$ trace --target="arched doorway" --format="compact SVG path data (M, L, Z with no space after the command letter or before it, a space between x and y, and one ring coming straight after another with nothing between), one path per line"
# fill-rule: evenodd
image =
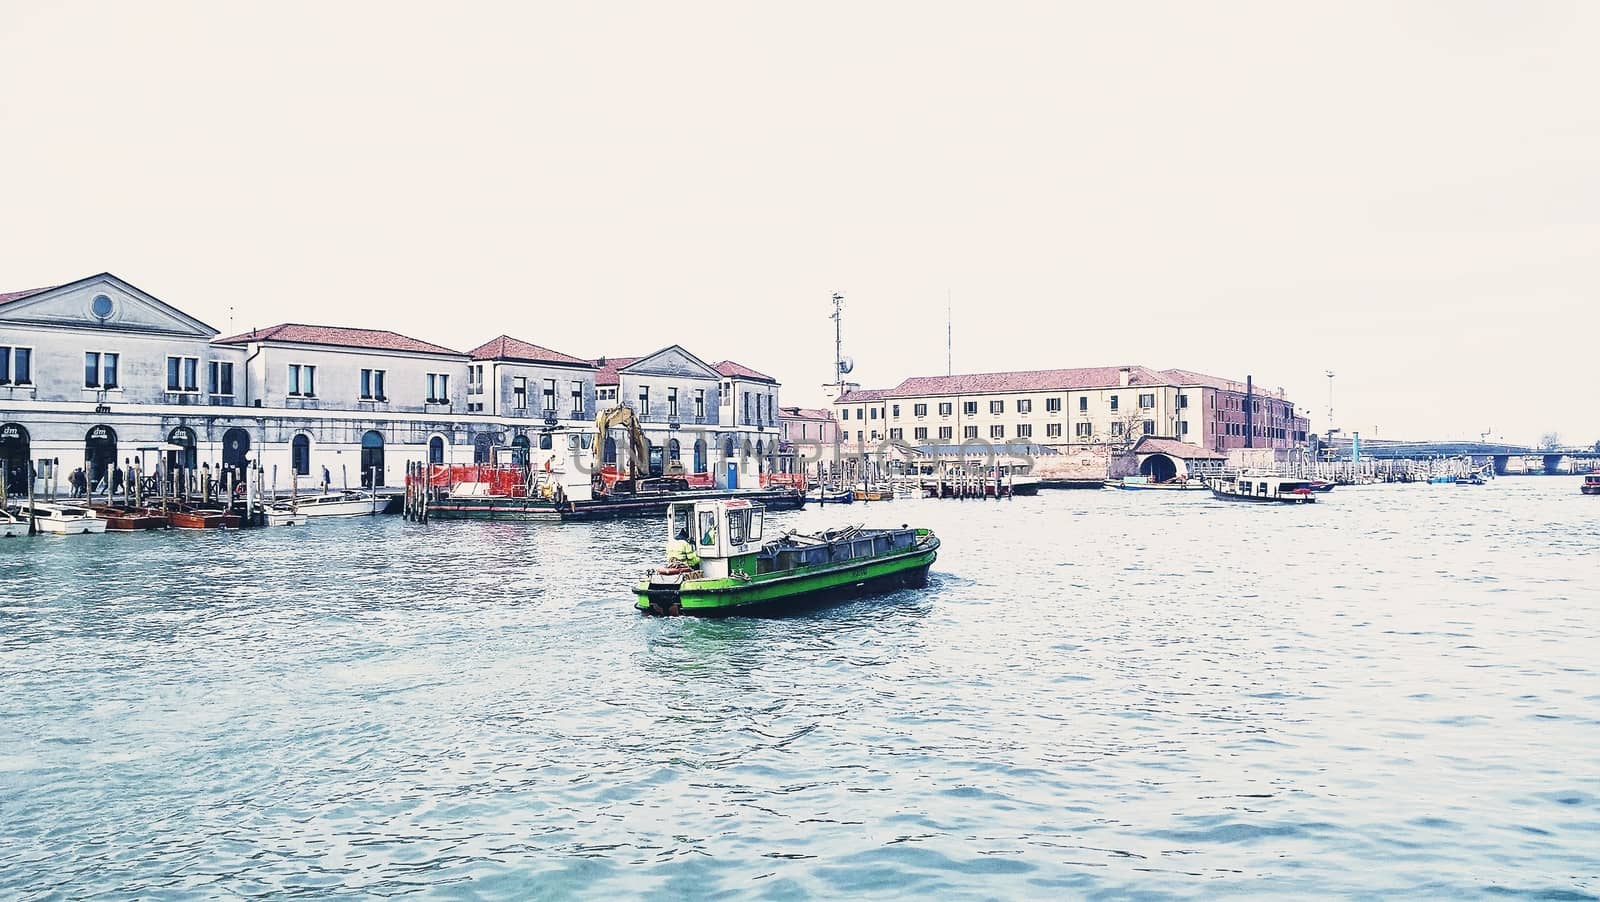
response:
M96 486L102 479L108 479L109 470L115 465L117 458L117 437L115 432L110 426L98 425L87 431L85 442L85 456L90 487Z
M669 439L667 457L667 463L678 467L682 467L681 446L679 440L675 438Z
M1173 459L1166 454L1158 453L1149 456L1140 466L1140 474L1156 482L1166 482L1176 478L1178 470L1177 465Z
M5 494L25 495L30 474L31 448L31 438L26 428L16 423L0 424L0 475L3 475Z
M178 426L169 431L168 440L169 444L179 447L168 451L166 464L169 472L180 468L189 470L193 470L198 467L197 443L194 431L190 427Z
M765 460L764 441L758 440L756 445L755 454L758 472L762 472L765 468Z
M664 447L656 444L645 438L645 445L647 456L647 468L650 476L661 476L664 471Z
M428 457L430 464L443 464L445 444L442 437L436 435L430 438L428 445Z
M700 473L706 472L706 445L704 439L697 439L694 446L694 473Z
M294 436L291 442L291 463L294 476L310 476L310 461L311 441L308 435L301 433Z
M518 466L524 466L528 464L529 460L530 441L525 434L516 435L511 443L513 463Z
M223 467L234 470L237 479L243 479L251 443L250 435L246 429L234 427L225 431L223 435Z
M474 438L474 464L487 464L491 462L492 439L488 433L481 433Z
M375 430L369 430L362 437L361 463L362 485L368 489L384 486L384 440L382 434Z

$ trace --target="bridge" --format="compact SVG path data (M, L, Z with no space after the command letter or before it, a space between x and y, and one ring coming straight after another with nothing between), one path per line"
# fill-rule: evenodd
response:
M1600 462L1600 443L1587 447L1539 448L1511 444L1467 440L1423 441L1363 440L1359 446L1362 459L1389 460L1415 460L1468 457L1494 463L1495 473L1505 474L1511 459L1520 458L1526 461L1537 459L1546 473L1558 472L1562 460L1594 462ZM1337 459L1350 459L1352 440L1342 436L1322 445L1325 454L1330 450Z

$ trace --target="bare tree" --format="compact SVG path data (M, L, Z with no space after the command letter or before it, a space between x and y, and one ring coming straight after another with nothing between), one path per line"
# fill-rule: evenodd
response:
M1544 434L1540 439L1538 449L1547 451L1554 450L1562 446L1562 442L1558 433L1552 431Z

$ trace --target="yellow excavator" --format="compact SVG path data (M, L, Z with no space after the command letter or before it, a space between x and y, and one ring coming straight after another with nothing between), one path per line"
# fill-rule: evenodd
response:
M602 412L596 419L595 454L603 459L606 440L611 429L620 427L626 430L629 443L628 468L626 476L627 486L622 485L620 478L618 488L624 491L637 490L641 478L650 476L649 469L650 446L640 426L637 416L632 408L620 405ZM664 463L664 476L683 477L684 469L680 461L672 460ZM622 463L619 458L618 465L619 478L623 475Z

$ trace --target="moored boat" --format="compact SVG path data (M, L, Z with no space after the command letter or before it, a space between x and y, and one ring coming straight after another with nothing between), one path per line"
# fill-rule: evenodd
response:
M21 518L2 505L0 505L0 538L6 538L24 536L28 535L28 522L25 518Z
M95 515L93 511L79 505L36 501L19 503L13 510L25 523L31 519L40 533L61 534L85 534L106 532L107 521Z
M1207 484L1215 497L1232 501L1294 503L1311 503L1316 501L1314 490L1308 480L1271 474L1240 473L1211 477Z
M941 543L931 530L902 527L898 529L867 529L855 526L808 535L789 532L763 543L764 507L741 499L671 505L668 514L667 564L647 574L635 587L637 610L652 614L712 616L766 611L786 605L799 605L923 585Z
M1583 483L1580 488L1581 493L1587 495L1600 495L1600 474L1592 473L1586 475Z
M805 497L808 502L828 505L847 504L853 503L856 499L856 493L850 489L833 489L817 488L810 491Z
M266 526L302 526L307 524L309 518L303 513L297 512L292 505L276 505L265 508L264 515Z
M168 528L168 519L161 511L142 508L132 508L98 504L86 506L107 522L106 531L133 531Z
M1128 476L1118 479L1106 480L1105 487L1109 489L1132 491L1164 491L1205 490L1207 486L1204 481L1196 478L1182 479L1175 478L1167 481L1157 481L1145 476Z
M286 506L295 513L308 517L339 517L370 516L383 511L388 504L388 499L369 491L361 490L346 490L298 497L286 505L282 503L275 506L281 508Z

